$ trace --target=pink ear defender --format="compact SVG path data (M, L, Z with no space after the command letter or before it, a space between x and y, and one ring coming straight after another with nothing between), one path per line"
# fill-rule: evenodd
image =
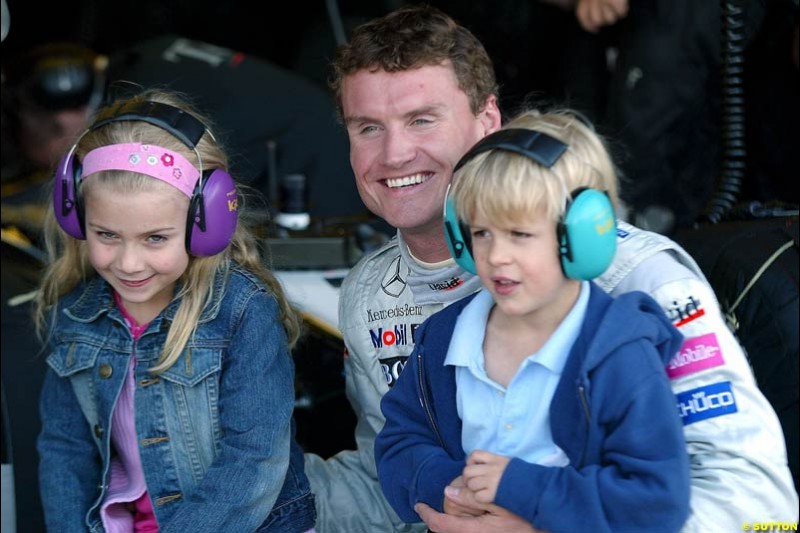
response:
M56 170L53 201L56 219L67 234L79 240L85 240L83 207L79 190L82 179L94 173L110 170L126 170L144 174L172 185L191 199L187 217L186 250L194 256L211 256L221 252L229 245L235 231L238 217L238 198L233 178L223 168L204 171L196 145L207 129L199 120L177 108L156 102L125 104L113 116L93 124L81 137L112 122L138 120L147 122L167 130L197 154L198 162L197 168L180 154L160 146L138 143L127 143L104 146L91 151L80 162L74 155L80 138L60 162Z

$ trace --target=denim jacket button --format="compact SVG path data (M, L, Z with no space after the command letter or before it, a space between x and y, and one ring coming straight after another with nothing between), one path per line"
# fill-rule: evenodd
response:
M103 434L103 428L98 424L97 423L94 427L94 433L97 438L102 438Z
M99 374L101 378L106 379L110 378L113 372L113 369L111 365L107 364L102 364L99 369Z

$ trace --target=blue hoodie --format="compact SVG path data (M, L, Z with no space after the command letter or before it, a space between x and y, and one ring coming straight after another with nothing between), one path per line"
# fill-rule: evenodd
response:
M632 292L613 299L592 283L588 309L579 335L569 355L549 410L553 440L571 460L567 467L541 466L513 458L502 476L494 503L528 520L534 527L552 532L670 532L679 530L689 514L690 479L688 457L673 394L664 367L679 349L683 339L654 300L642 292ZM461 421L457 413L455 373L453 366L443 366L457 317L474 294L429 317L416 332L416 347L397 383L383 398L381 407L387 421L376 441L375 451L380 482L385 495L402 520L411 523L421 520L412 507L421 501L442 512L444 487L461 474L467 461L461 445Z

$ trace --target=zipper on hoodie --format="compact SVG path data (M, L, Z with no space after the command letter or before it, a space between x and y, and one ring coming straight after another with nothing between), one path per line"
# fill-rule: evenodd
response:
M582 468L585 464L586 456L588 445L588 438L589 432L591 425L591 417L587 401L585 395L585 388L583 385L579 385L578 388L579 397L584 413L586 421L587 441L584 445L580 462L578 468Z
M426 413L429 422L439 443L443 449L446 449L438 428L430 408L426 393L425 382L423 374L422 353L421 344L417 354L418 370L418 384L420 392L420 401Z

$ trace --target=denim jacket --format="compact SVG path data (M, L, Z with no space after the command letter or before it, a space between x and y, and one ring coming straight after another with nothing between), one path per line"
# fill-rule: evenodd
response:
M314 507L300 449L293 439L293 366L275 299L256 277L235 265L227 273L216 277L212 303L203 311L197 330L178 361L161 375L147 372L158 359L179 302L173 301L135 342L113 298L111 287L98 276L71 291L60 301L40 404L42 429L38 442L41 492L48 532L104 531L98 512L108 486L112 448L110 438L111 418L135 348L135 423L146 484L161 533L240 532L302 532L314 527Z

